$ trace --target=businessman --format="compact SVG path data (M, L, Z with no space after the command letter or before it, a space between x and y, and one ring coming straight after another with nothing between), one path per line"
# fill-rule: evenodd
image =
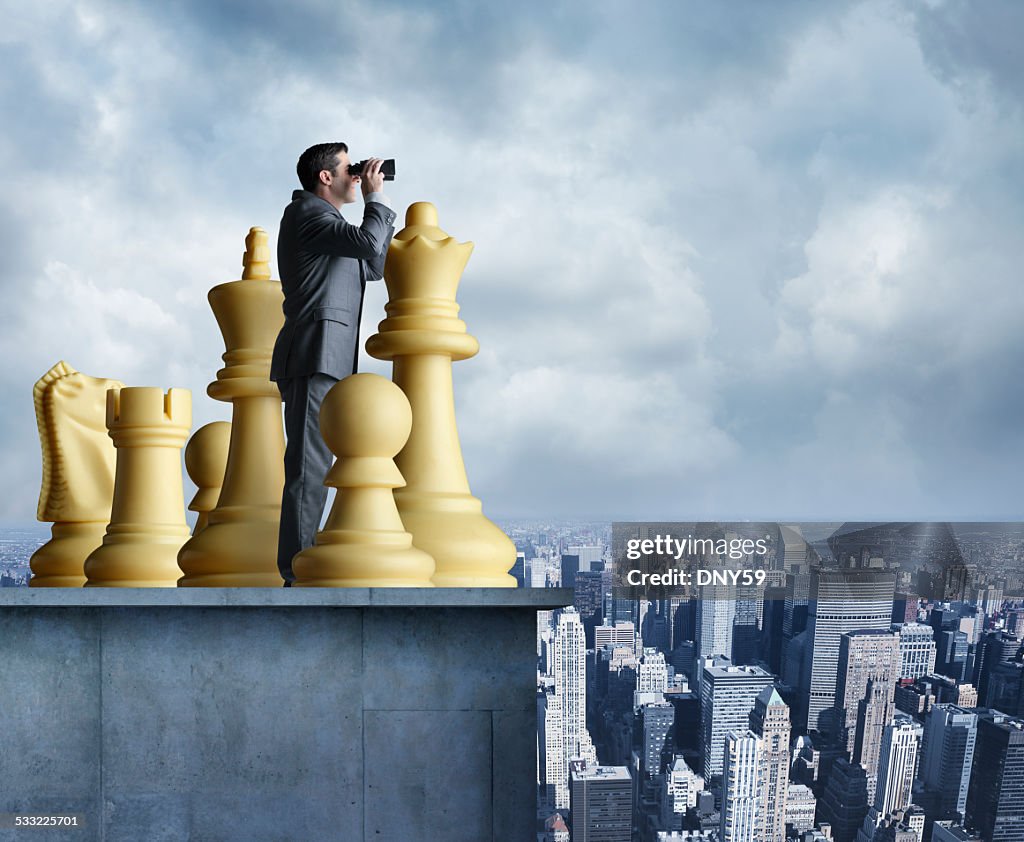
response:
M278 547L278 565L286 588L293 584L292 557L313 544L328 494L323 482L333 458L319 431L319 410L326 392L339 380L355 372L358 354L358 331L366 281L380 280L396 216L382 190L384 179L379 158L368 159L361 175L350 175L348 149L344 142L314 145L301 154L296 170L303 189L295 191L282 217L278 241L278 264L284 297L284 323L274 346L270 378L276 382L283 399L286 437L285 474ZM361 189L365 205L361 225L349 224L341 215L342 206L355 202Z

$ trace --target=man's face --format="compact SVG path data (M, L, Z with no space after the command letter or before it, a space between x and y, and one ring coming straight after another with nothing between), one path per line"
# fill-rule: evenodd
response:
M330 180L327 186L329 192L336 205L354 203L357 199L359 190L360 176L349 176L348 169L350 162L348 152L340 152L336 157L336 164L334 173L330 175ZM322 181L325 176L321 173Z

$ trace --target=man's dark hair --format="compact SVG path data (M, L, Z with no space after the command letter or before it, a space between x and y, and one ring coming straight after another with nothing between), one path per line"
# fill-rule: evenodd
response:
M327 170L334 174L336 166L336 156L341 152L349 152L346 144L342 142L316 144L306 149L301 155L297 164L297 174L303 189L314 193L319 182L319 173L323 170Z

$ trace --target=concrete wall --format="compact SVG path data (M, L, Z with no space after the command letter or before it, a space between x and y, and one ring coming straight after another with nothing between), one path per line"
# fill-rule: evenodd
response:
M86 825L77 829L0 829L0 839L154 842L193 840L345 840L477 842L532 839L535 814L535 611L570 603L571 590L358 589L2 589L0 598L0 813L82 814Z

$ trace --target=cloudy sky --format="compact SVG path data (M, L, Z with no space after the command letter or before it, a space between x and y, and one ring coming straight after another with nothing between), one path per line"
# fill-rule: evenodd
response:
M1022 515L1024 455L1024 237L1023 5L1013 2L645 2L632 9L606 0L506 4L362 2L188 2L140 5L106 0L25 4L2 0L0 103L0 247L3 470L0 521L33 519L41 469L30 387L58 358L91 375L194 391L195 426L229 416L229 408L205 396L224 348L205 296L210 286L239 278L244 235L252 224L275 230L295 183L294 161L313 142L345 140L356 159L373 153L398 159L399 178L388 190L396 207L430 199L450 235L476 243L459 292L463 318L483 350L454 368L459 428L471 484L490 515L659 519L1016 519ZM383 317L383 284L367 294L362 337ZM364 354L363 370L390 373Z

